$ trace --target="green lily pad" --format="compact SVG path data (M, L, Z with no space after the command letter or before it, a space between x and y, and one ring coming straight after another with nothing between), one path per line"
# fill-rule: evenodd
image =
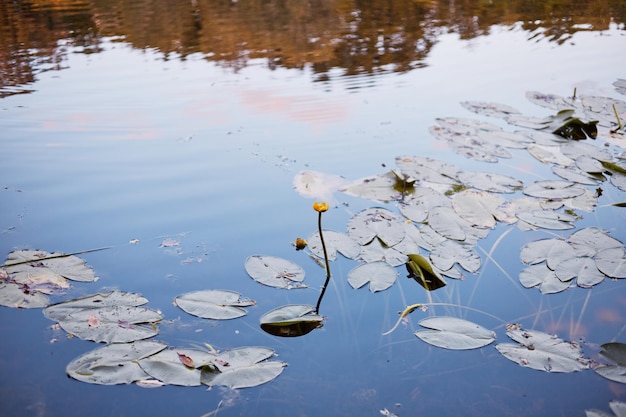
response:
M350 271L348 274L348 281L353 288L358 289L369 283L369 288L371 292L377 292L385 290L390 287L395 283L398 274L395 268L384 262L373 262L358 266Z
M131 343L111 344L96 349L86 353L71 361L66 367L66 371L69 376L77 380L88 383L105 385L128 384L133 382L153 379L137 364L140 360L160 352L168 346L164 343L153 341L138 341Z
M533 330L512 329L507 331L507 335L518 344L513 344L505 343L496 345L496 349L508 359L524 367L549 372L573 372L582 370L588 368L588 361L582 357L582 353L580 347L573 343L566 342L556 336Z
M443 317L432 317L421 320L418 324L430 330L419 330L414 333L417 337L429 344L446 349L457 350L467 350L480 348L486 346L495 341L495 333L477 324L458 318L441 316Z
M183 294L176 297L175 302L182 310L188 313L199 317L218 320L223 320L232 319L244 316L248 313L241 307L245 307L255 305L254 301L247 298L243 298L240 294L232 291L220 290L202 290Z
M312 306L306 305L287 305L275 309L263 315L260 320L261 329L273 335L284 337L295 337L307 334L313 330L323 326L323 318L317 314Z
M245 268L250 277L261 284L273 287L289 289L296 288L303 288L307 287L302 282L305 276L304 270L298 265L288 260L272 256L253 255L247 258L245 262Z

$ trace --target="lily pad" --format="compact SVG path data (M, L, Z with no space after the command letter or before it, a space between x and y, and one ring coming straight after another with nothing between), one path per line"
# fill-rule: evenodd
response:
M523 186L523 182L514 178L500 174L481 172L464 172L466 171L458 173L458 179L468 186L480 190L495 193L512 193L522 188Z
M471 246L472 245L463 244L455 241L447 240L435 246L430 254L430 259L434 266L443 271L446 271L450 269L457 263L464 269L469 272L474 273L479 270L481 263L481 258Z
M610 414L603 411L597 410L585 410L586 417L626 417L626 402L612 401L608 404L614 414Z
M244 347L217 354L214 362L215 368L206 366L202 369L201 380L203 384L211 386L227 386L233 389L252 387L256 386L269 382L279 376L287 365L283 362L273 361L265 361L274 355L274 350L262 347Z
M140 360L160 352L168 346L164 343L153 341L138 341L131 343L111 344L96 349L86 353L71 361L66 367L66 371L69 376L77 380L88 383L105 385L128 384L133 382L153 379L137 364Z
M398 156L396 159L396 165L403 172L417 179L417 180L450 185L458 184L457 176L459 172L459 169L445 162L427 157L409 156Z
M472 226L467 220L462 218L455 212L453 208L449 207L438 206L433 208L429 214L428 221L431 228L441 235L449 239L460 241L465 241Z
M62 253L49 253L44 251L30 250L18 250L10 253L7 257L5 264L5 268L10 275L19 274L26 274L33 268L45 268L69 280L84 282L93 282L97 279L92 268L86 265L86 262L74 255L69 256ZM20 264L12 266L9 264L18 264Z
M540 181L537 181L527 186L524 190L524 194L534 197L549 199L560 199L576 197L584 193L585 189L579 185L569 181L557 180L544 180Z
M48 306L43 311L46 317L58 321L61 327L67 332L83 339L108 343L125 343L152 337L159 333L155 324L163 319L161 313L145 307L140 306L148 300L136 294L115 291L107 294L97 294Z
M371 208L362 211L351 218L348 224L348 235L361 245L365 245L371 242L375 238L380 239L386 246L391 247L403 240L405 235L405 231L401 220L392 212L383 208Z
M459 104L468 110L478 114L486 116L493 117L505 118L511 115L520 114L518 110L508 105L503 104L499 103L490 102L472 101L463 101Z
M446 349L457 350L466 350L480 348L486 346L495 341L495 333L477 324L459 318L442 316L443 317L432 317L424 319L419 322L420 325L431 330L419 330L414 333L417 337L429 344Z
M325 201L331 201L333 197L333 193L337 191L347 183L345 179L337 175L314 171L306 170L298 173L293 180L293 187L299 194L305 197L319 199Z
M589 288L600 283L605 279L605 275L599 271L594 260L589 257L577 257L577 258L566 260L557 265L555 272L556 276L562 281L567 282L576 279L576 282L579 287Z
M0 283L0 305L15 308L39 308L46 307L49 303L49 298L45 295L39 292L25 292L24 287L14 283L7 282L5 283Z
M557 293L563 291L569 287L569 283L561 281L557 276L555 272L547 267L546 264L536 264L522 270L519 275L520 282L524 287L529 288L538 287L542 294L546 294Z
M240 294L232 291L220 290L203 290L179 295L175 300L176 304L184 311L192 315L204 318L219 320L223 320L232 319L244 316L248 313L241 307L245 307L255 305L254 301L247 298L243 298Z
M461 217L467 221L473 226L484 228L494 228L496 224L496 218L500 215L498 208L506 201L502 198L489 192L472 190L466 190L456 194L452 197L452 201L455 212Z
M201 368L212 365L217 355L202 350L181 348L168 348L148 357L142 359L138 362L140 367L153 378L159 380L168 385L189 386L197 386L201 385Z
M414 222L419 223L425 222L432 207L443 206L451 207L451 202L449 198L442 194L430 188L421 187L416 189L413 193L410 198L404 200L399 208L402 215Z
M496 349L508 359L522 366L538 370L549 372L573 372L582 370L588 368L588 361L582 357L582 353L579 346L572 343L566 342L555 336L538 331L532 330L513 329L507 331L507 335L518 344L513 344L505 343L496 345Z
M263 315L260 320L261 329L273 335L284 337L295 337L307 334L313 330L323 326L323 318L317 314L312 306L306 305L287 305L275 309Z
M626 259L624 256L626 252L624 248L610 248L599 251L595 257L596 266L604 274L612 278L626 278Z
M596 368L595 367L595 372L604 377L610 380L626 384L626 344L617 342L604 343L600 352L600 355L615 364L607 365L602 365Z
M561 239L553 238L530 242L523 247L520 254L522 262L526 264L535 264L546 261L549 268L553 270L561 263L565 260L575 258L576 254L574 248L565 241Z
M370 199L376 201L391 201L400 200L404 192L412 191L409 188L396 188L397 182L396 177L391 171L380 175L359 179L348 184L339 190L353 196Z
M356 241L346 234L330 230L324 230L323 233L329 261L334 261L337 257L337 252L350 259L355 259L359 256L361 249L360 245ZM319 235L319 231L314 233L308 237L308 246L313 254L322 259L324 258L323 249Z
M550 210L537 210L535 211L518 213L517 217L527 223L535 227L556 230L564 230L571 229L575 227L572 223L576 220L576 217L565 213L560 213Z
M351 270L348 274L348 281L353 288L357 289L369 283L369 288L371 292L376 292L385 290L390 287L395 283L398 274L395 268L384 262L373 262L371 263L363 264Z
M593 256L601 250L614 248L623 248L623 243L611 236L608 231L595 227L589 227L579 230L569 236L568 241L579 253Z
M304 270L296 264L288 260L272 256L253 255L247 258L245 262L245 268L250 277L261 284L273 287L290 289L293 288L303 288L307 286L303 282L305 275Z

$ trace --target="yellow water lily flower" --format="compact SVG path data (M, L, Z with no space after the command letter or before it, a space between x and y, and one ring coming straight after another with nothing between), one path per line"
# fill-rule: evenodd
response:
M328 204L325 202L321 202L321 203L316 201L313 205L314 210L321 213L327 211L329 208Z

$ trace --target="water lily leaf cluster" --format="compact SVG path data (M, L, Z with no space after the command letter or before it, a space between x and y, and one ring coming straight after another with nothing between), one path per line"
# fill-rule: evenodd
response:
M589 288L602 282L606 277L615 278L626 278L626 251L623 244L618 240L610 236L608 232L595 227L588 227L571 234L566 240L557 238L544 239L531 242L525 245L521 251L521 261L530 266L521 271L519 278L522 285L527 288L537 287L543 293L555 293L565 290L574 282L580 287Z
M92 268L86 265L85 261L74 255L68 255L58 252L53 253L37 250L19 250L9 253L3 266L4 270L0 276L0 305L21 308L41 308L51 303L47 295L58 294L70 288L70 281L85 282L95 282L97 278Z

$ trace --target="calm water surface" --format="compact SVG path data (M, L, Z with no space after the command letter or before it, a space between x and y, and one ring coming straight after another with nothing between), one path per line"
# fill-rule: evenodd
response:
M173 346L187 347L209 343L222 350L257 345L270 347L290 366L275 380L259 387L240 390L171 387L149 390L134 386L94 386L67 378L64 367L75 357L94 348L94 343L67 337L37 310L0 309L0 416L203 416L219 407L218 416L377 416L384 407L399 416L584 416L584 409L605 409L612 400L626 401L626 388L588 371L562 375L524 369L502 357L492 345L475 351L447 351L424 344L413 335L418 320L430 314L461 316L496 331L499 343L508 342L502 323L490 316L461 309L440 307L410 315L411 323L383 337L406 305L426 301L424 291L401 273L395 286L379 294L350 288L345 278L356 263L342 258L331 264L334 277L321 308L328 319L324 328L301 338L285 339L267 335L258 328L259 317L277 306L293 303L314 304L325 274L305 254L295 251L290 242L313 233L317 224L311 201L293 190L293 177L305 168L354 179L386 172L399 154L438 158L466 170L498 172L530 182L553 177L549 169L521 150L494 165L463 159L427 132L438 116L479 117L461 108L460 100L503 102L531 115L548 116L551 111L531 104L523 95L531 90L562 95L601 95L624 99L611 84L626 75L625 11L622 2L544 2L539 6L514 1L476 2L250 2L194 1L182 5L170 2L29 2L2 3L0 138L3 150L1 163L0 252L24 249L71 252L110 245L110 250L83 255L101 279L94 284L76 284L55 302L113 288L142 294L167 317L157 338ZM586 357L597 358L598 345L612 340L626 342L626 283L608 280L590 290L578 288L547 296L519 285L519 249L529 241L554 236L546 231L525 232L500 226L478 245L492 256L479 271L432 294L433 301L458 304L485 311L504 320L582 343ZM246 317L223 323L193 318L171 304L176 295L200 289L233 289L257 301ZM244 260L255 253L289 258L306 269L309 289L288 291L259 286L245 274ZM600 226L625 243L625 215L610 203L626 200L626 195L607 183L597 209L577 223L577 227ZM335 193L332 209L324 216L325 228L343 231L353 213L380 204ZM179 240L179 247L159 247L165 236Z

